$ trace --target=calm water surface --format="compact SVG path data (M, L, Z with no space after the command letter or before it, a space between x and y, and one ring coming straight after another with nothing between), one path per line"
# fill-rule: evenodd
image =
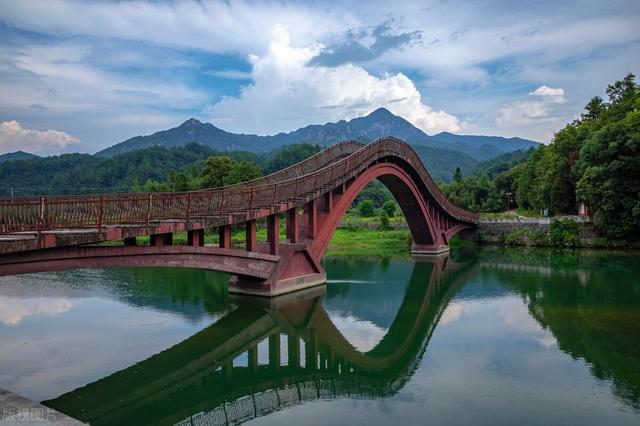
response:
M343 258L324 259L329 281L328 285L273 300L228 296L224 274L178 269L91 269L0 278L0 386L93 424L221 424L247 421L256 424L516 424L640 424L640 255L628 254L485 249L477 253L457 253L435 260Z

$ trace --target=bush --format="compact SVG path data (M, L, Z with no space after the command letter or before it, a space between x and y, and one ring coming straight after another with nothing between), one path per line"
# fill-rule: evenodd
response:
M381 209L379 212L378 216L380 221L380 229L381 229L385 230L390 229L390 223L389 216L386 211L385 209Z
M395 202L391 200L388 200L383 203L382 208L386 213L387 213L388 217L394 217L397 207Z
M526 245L526 237L528 232L528 228L522 228L517 230L513 231L506 235L505 240L506 245Z
M358 209L359 215L362 217L370 217L374 216L375 211L374 210L374 205L372 201L368 199L364 200L359 204Z
M548 233L540 229L533 229L529 231L528 236L531 244L535 246L546 246L550 245Z
M550 226L549 237L553 246L576 247L580 246L580 226L576 221L569 219L565 219L561 220L555 221Z

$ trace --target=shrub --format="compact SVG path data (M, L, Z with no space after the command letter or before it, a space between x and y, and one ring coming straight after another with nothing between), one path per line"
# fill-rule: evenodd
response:
M387 213L388 217L394 217L397 207L395 202L391 200L388 200L383 203L382 208L386 213Z
M572 247L576 247L580 246L580 226L576 221L569 219L565 219L561 220L555 221L550 225L549 236L552 244L556 246Z
M374 205L372 201L368 199L364 200L359 204L358 209L360 216L365 217L372 217L375 213L374 209Z
M540 229L531 229L528 234L529 239L531 244L537 246L546 246L550 245L548 233Z
M380 221L380 228L384 230L390 229L390 224L389 215L388 215L386 210L382 208L379 212L378 216Z
M528 232L528 228L522 228L517 230L513 231L506 235L505 240L506 245L526 245L526 237Z

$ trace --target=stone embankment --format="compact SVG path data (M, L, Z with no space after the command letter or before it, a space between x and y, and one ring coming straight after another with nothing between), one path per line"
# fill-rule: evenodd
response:
M530 218L526 217L504 218L481 218L478 228L478 238L482 243L495 244L526 245L552 245L550 231L554 222L562 222L571 221L575 222L577 231L576 236L579 241L580 246L589 247L598 246L598 236L593 224L591 218L580 216L559 216L547 218Z

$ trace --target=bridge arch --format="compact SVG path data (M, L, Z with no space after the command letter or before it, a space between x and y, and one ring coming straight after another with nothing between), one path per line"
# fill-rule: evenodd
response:
M376 179L382 182L390 191L399 205L408 223L415 244L427 246L434 246L442 240L438 235L421 190L403 166L393 162L380 162L369 167L352 182L334 206L334 210L331 215L327 217L317 237L310 247L311 254L317 259L321 258L341 220L355 199L369 183Z

